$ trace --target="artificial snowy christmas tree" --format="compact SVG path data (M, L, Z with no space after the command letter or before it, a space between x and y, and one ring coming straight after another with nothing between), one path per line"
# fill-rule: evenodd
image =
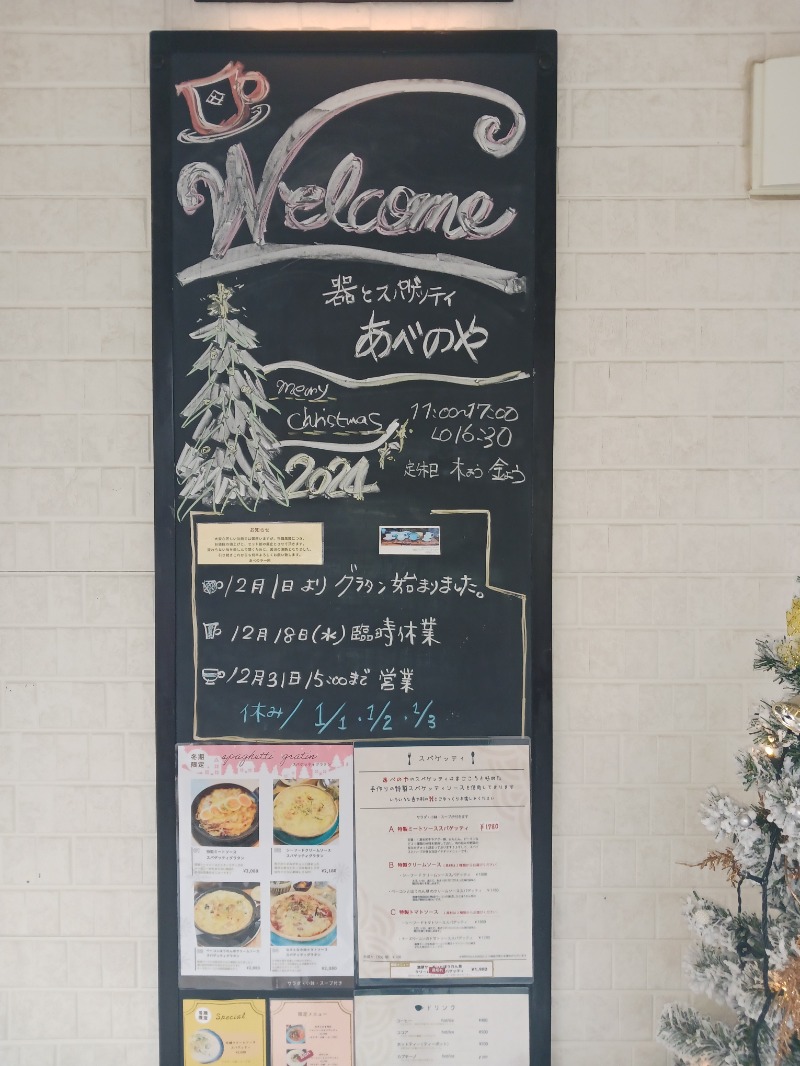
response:
M770 671L786 691L775 703L764 703L751 724L753 746L739 755L739 773L746 790L755 789L758 802L745 806L712 788L700 816L719 844L698 866L723 870L737 894L737 907L731 910L694 894L686 903L687 922L698 940L688 961L691 989L702 992L734 1013L732 1025L711 1020L690 1007L674 1004L664 1008L658 1037L677 1054L680 1066L800 1066L800 597L795 598L787 615L787 636L774 641L759 641L755 668Z
M270 500L285 505L288 500L281 473L272 462L281 447L279 441L261 420L260 413L277 410L266 398L262 382L266 376L261 365L248 353L258 346L256 333L229 315L236 310L229 302L234 291L218 282L216 293L211 296L208 310L214 321L191 333L192 339L210 342L189 373L207 370L207 381L181 413L184 428L197 420L191 443L186 444L177 462L176 471L181 484L179 518L201 504L221 513L231 502L238 502L252 511L260 501Z

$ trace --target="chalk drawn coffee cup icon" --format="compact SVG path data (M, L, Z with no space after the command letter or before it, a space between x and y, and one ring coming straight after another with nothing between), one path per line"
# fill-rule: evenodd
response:
M231 61L217 73L204 78L192 79L176 84L176 93L183 96L188 107L193 130L182 130L177 139L184 143L222 139L240 133L264 120L270 112L269 105L262 104L269 92L269 84L265 76L257 71L245 71L243 63Z
M211 594L222 589L224 585L224 581L218 580L207 579L202 581L202 589L207 594Z
M203 668L201 672L204 683L207 685L213 686L216 682L225 676L225 671L217 668Z

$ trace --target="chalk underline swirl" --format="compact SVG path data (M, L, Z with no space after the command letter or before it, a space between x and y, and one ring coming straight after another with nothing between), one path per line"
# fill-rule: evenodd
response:
M394 420L387 427L383 434L373 442L367 444L361 443L346 444L344 443L308 440L301 438L279 441L280 447L296 447L300 445L307 448L315 448L320 450L350 453L362 453L378 449L392 437L401 424L398 420Z
M413 381L440 382L480 387L488 385L499 384L527 379L532 374L522 371L512 371L493 376L483 377L407 372L392 373L359 379L328 370L303 361L293 360L286 360L266 365L261 369L264 376L279 370L293 370L315 374L346 388L376 387Z
M349 261L385 264L472 280L510 295L522 294L526 288L525 278L515 272L486 264L469 258L446 254L418 254L334 244L250 244L230 249L222 258L210 257L179 272L177 277L182 286L192 282L258 266L298 260L337 261Z

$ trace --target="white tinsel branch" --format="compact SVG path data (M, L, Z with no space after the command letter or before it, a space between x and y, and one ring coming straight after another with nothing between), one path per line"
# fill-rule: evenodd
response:
M721 949L732 955L736 953L740 932L736 917L729 909L696 894L692 894L687 898L684 908L684 915L690 929L705 945Z
M714 1022L706 1018L692 1008L681 1004L670 1004L663 1009L657 1036L691 1066L750 1066L749 1051L731 1027L719 1022Z
M686 973L692 990L701 993L754 1021L758 1019L764 1003L763 981L759 964L755 959L740 960L737 954L699 944L691 947L686 960Z

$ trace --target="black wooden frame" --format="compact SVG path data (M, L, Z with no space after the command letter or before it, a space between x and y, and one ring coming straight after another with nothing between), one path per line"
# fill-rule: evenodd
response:
M175 710L176 674L176 547L174 501L175 413L173 403L172 298L173 289L171 211L175 193L171 170L169 114L162 103L175 93L169 58L178 51L231 50L252 50L255 44L269 50L307 57L345 53L385 54L526 53L532 57L536 80L536 111L529 124L536 139L535 196L534 350L545 353L537 367L538 401L533 439L532 491L535 501L531 596L532 622L529 634L530 706L532 761L534 977L531 989L531 1061L534 1066L550 1066L552 844L552 761L551 576L553 384L555 293L556 36L553 31L448 32L319 32L231 33L158 31L151 34L154 452L155 499L156 733L156 783L158 834L159 1033L161 1066L173 1066L182 1061L181 998L197 998L197 989L180 993L177 899L178 881L176 834L175 745L192 739L178 735ZM205 999L229 998L230 992L202 992Z
M203 3L267 3L271 4L284 2L284 0L194 0L194 2ZM360 0L324 0L324 2L334 5L360 2ZM513 0L466 0L470 2L509 3ZM409 0L370 0L371 2L384 3L409 2ZM444 2L450 2L450 0L410 0L413 3ZM319 0L298 0L298 2L319 2Z

